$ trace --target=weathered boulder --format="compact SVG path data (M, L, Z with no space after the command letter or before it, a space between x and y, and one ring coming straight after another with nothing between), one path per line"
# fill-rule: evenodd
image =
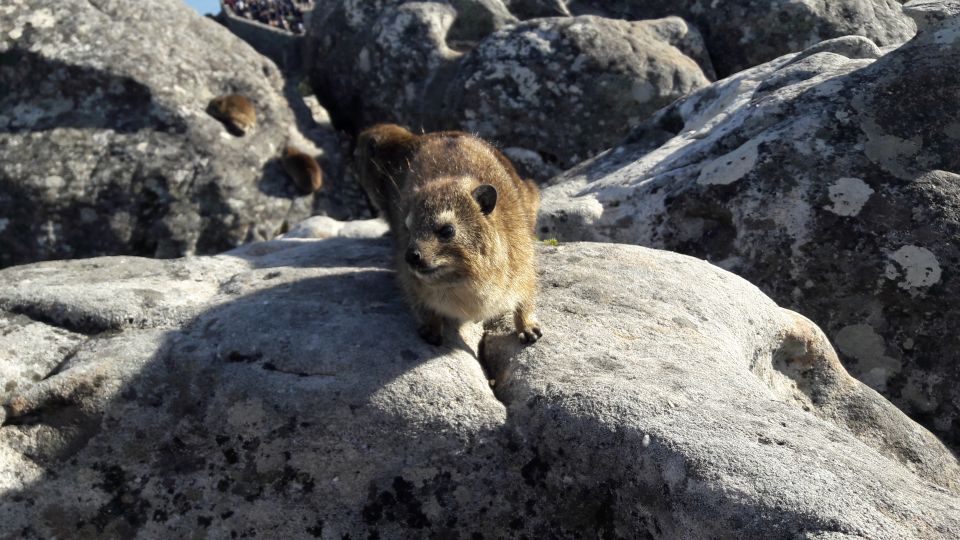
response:
M589 13L632 20L676 16L684 18L701 31L718 74L724 77L791 52L799 51L824 40L850 35L864 36L882 46L899 44L910 38L915 30L914 22L904 13L898 0L848 0L816 1L794 0L771 2L757 2L750 0L729 0L721 2L704 2L700 0L648 0L641 2L633 0L565 0L574 15Z
M688 44L706 66L710 65L698 34L679 18L633 22L586 16L532 20L497 33L482 42L461 61L454 79L447 89L442 120L460 128L506 145L535 151L548 163L566 169L618 142L635 126L661 108L709 83L703 69L683 49Z
M555 185L544 191L540 226L543 237L632 243L675 250L706 258L750 280L781 304L809 316L823 328L836 345L847 368L951 444L960 448L960 304L960 281L954 269L960 258L960 152L960 73L943 68L960 60L960 18L951 18L922 31L914 40L882 57L879 49L865 38L853 36L825 42L799 55L783 57L719 82L659 112L619 146L555 179Z
M395 1L357 3L329 2L317 6L308 30L311 82L339 128L353 133L378 122L395 122L416 130L462 129L476 132L518 152L533 152L544 165L528 169L535 178L543 180L614 144L633 127L670 102L708 83L713 74L710 58L697 31L678 18L636 22L590 17L541 19L508 26L487 36L466 54L451 47L448 34L459 19L458 11L443 2L409 2Z
M306 140L311 120L298 114L288 100L300 98L284 84L275 66L220 26L176 0L158 0L146 8L137 3L117 0L30 0L4 3L0 11L0 190L0 267L42 259L126 253L163 257L222 251L246 241L273 237L287 223L295 223L312 213L313 197L299 197L275 159L287 141L322 158L324 165L336 169L336 144L329 126L320 139ZM214 96L235 93L248 97L256 106L257 124L252 133L236 138L205 111Z
M918 29L924 29L930 26L938 23L946 19L960 15L960 3L955 0L911 0L904 3L903 8L904 12L916 22Z
M65 354L51 341L50 355L62 355L52 373L22 378L0 411L0 536L26 538L211 537L570 537L598 533L608 537L737 538L804 537L932 538L960 536L958 462L936 439L842 369L825 338L809 321L776 305L744 280L693 258L631 246L576 244L541 249L543 294L539 313L547 333L539 343L523 349L512 336L466 327L439 349L421 343L389 268L389 240L333 239L318 241L283 239L245 246L225 255L166 261L119 257L29 265L0 271L0 311L30 318L43 332L82 337ZM0 332L0 350L37 346L34 336Z
M354 134L374 123L391 119L401 121L419 117L421 107L437 106L424 100L424 96L437 93L431 89L445 85L443 76L436 82L437 75L454 66L461 53L450 48L447 43L448 34L457 17L457 10L446 2L412 2L408 0L378 0L362 2L343 2L330 0L317 3L311 15L306 37L306 67L313 87L330 112L336 126Z

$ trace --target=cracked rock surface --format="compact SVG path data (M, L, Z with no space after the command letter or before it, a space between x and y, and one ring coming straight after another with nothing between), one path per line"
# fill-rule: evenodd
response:
M471 537L565 537L592 530L606 537L739 538L802 537L932 538L960 536L960 470L956 460L933 436L843 370L823 334L805 318L779 307L743 279L694 258L632 246L582 243L540 248L543 288L538 312L546 334L536 345L521 347L514 336L465 327L437 349L421 342L389 269L390 239L309 239L283 238L214 256L165 261L118 257L30 265L0 271L0 351L32 346L51 335L65 358L29 363L39 376L23 376L6 397L0 417L0 537L153 538L204 534L214 537Z
M880 392L955 447L960 447L960 310L956 301L960 288L955 269L960 257L960 153L960 74L942 68L960 61L960 18L940 12L911 42L886 54L868 39L853 36L827 41L799 54L785 56L714 84L660 111L618 146L554 179L543 195L539 234L547 238L631 243L678 251L707 259L750 280L778 302L811 318L825 330L852 374Z
M223 28L176 0L155 0L146 9L141 3L118 0L9 0L0 5L0 171L0 267L39 260L125 254L164 257L219 252L249 241L271 238L284 228L316 212L327 212L322 200L299 196L276 159L287 142L317 156L332 177L339 169L337 143L331 127L317 125L291 86L284 83L275 65ZM255 103L257 127L244 137L235 137L206 112L208 102L217 95L241 93Z

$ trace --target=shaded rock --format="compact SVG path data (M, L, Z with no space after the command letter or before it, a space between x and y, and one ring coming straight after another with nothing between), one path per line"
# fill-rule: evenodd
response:
M565 16L572 16L564 0L508 0L508 7L512 13L523 20L535 18L539 18Z
M686 28L686 39L698 39L682 20L630 22L592 17L533 20L497 33L481 43L461 61L456 76L446 92L444 117L454 119L455 125L485 138L537 152L547 162L565 169L619 141L630 129L667 104L709 83L700 66L668 41L678 35L680 27Z
M564 171L556 164L547 163L540 154L532 150L518 147L508 147L502 149L502 153L511 161L517 171L519 176L523 178L551 178Z
M956 332L960 315L955 299L960 292L960 283L951 268L960 258L960 175L960 155L956 152L960 131L960 75L942 70L960 59L960 19L954 17L920 33L913 41L874 61L880 50L863 38L844 38L823 43L806 52L777 59L717 83L662 110L617 147L553 180L556 184L543 192L540 235L565 240L600 240L662 247L706 258L749 279L777 301L816 320L835 343L848 370L956 447L960 445L960 337Z
M340 137L332 124L329 113L319 102L315 95L302 97L303 109L297 116L298 124L308 140L315 143L323 151L319 158L319 162L324 173L324 184L326 188L314 194L314 213L340 220L369 218L371 214L364 193L355 179L348 160L342 158L352 151L350 142L347 137ZM291 93L288 84L287 94ZM298 100L291 99L295 104Z
M177 1L162 0L145 9L138 4L113 0L92 2L36 0L7 4L0 12L0 116L0 267L42 259L129 253L161 257L221 251L246 241L266 239L312 213L313 198L298 198L274 158L287 140L310 150L277 68L222 27ZM233 136L205 110L215 96L240 93L254 104L258 128L240 139ZM324 148L327 159L337 159Z
M447 46L446 36L458 13L448 5L428 2L412 2L382 10L371 29L371 39L359 52L356 66L349 66L353 74L350 79L339 82L344 88L360 93L350 97L362 100L363 108L358 115L358 120L367 123L374 123L377 118L394 117L408 119L421 118L432 114L431 108L436 108L437 104L426 99L435 85L434 74L454 62L460 55Z
M898 0L844 0L825 2L790 1L784 2L755 2L747 0L716 2L661 0L638 2L631 0L576 0L566 2L573 14L587 13L629 19L646 19L670 16L678 16L692 23L702 34L719 76L724 77L791 52L799 51L823 40L849 35L862 35L882 46L899 44L910 38L915 30L915 23L905 14Z
M434 86L443 87L443 81L433 82L436 73L444 71L443 67L454 65L460 54L447 46L446 37L457 16L457 11L445 2L410 2L406 0L377 0L365 2L322 2L317 4L311 15L307 32L307 51L306 66L310 81L322 103L326 105L336 126L354 134L368 126L387 119L405 120L418 117L420 106L437 106L423 102Z
M663 18L638 21L649 31L677 49L697 63L707 78L712 81L717 78L707 47L699 31L683 19L675 16L671 16Z
M112 314L141 312L145 324L111 323L112 332L93 333L53 375L6 400L0 415L0 535L16 537L177 537L196 533L280 537L572 536L586 532L619 537L952 537L960 534L957 461L929 434L868 388L847 376L820 330L798 315L780 308L743 280L694 258L629 246L573 244L541 249L543 291L539 315L548 332L538 344L522 349L513 337L492 332L480 344L480 329L468 325L439 349L424 345L394 282L389 241L336 239L313 241L283 239L248 245L225 255L168 261L114 258L26 266L0 271L0 309L29 312L53 328L75 320L114 320ZM153 307L144 307L128 291L183 286L202 288L157 296ZM65 281L99 296L93 303L62 288ZM0 335L0 351L21 338Z
M449 0L456 11L456 19L450 30L451 39L475 43L490 34L507 26L517 23L518 19L507 9L502 0Z

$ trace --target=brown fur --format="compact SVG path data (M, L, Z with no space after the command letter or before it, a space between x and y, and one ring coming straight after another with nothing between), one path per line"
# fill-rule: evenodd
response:
M256 111L252 102L244 96L239 94L230 94L217 97L210 101L207 111L210 115L222 122L233 135L241 136L254 129L256 122Z
M294 182L299 191L304 194L310 194L317 191L322 187L323 179L322 169L314 158L307 154L289 145L285 150L282 159L282 164L284 169Z
M534 230L540 192L535 184L520 178L508 159L484 141L463 132L443 132L415 135L398 126L381 124L364 131L358 138L359 179L374 206L386 215L397 240L397 263L399 280L421 323L421 335L431 343L440 343L444 319L482 322L512 313L518 334L525 341L534 342L542 335L533 315L537 281L535 265ZM491 212L484 214L480 192L490 194L489 185L496 189L496 202ZM406 259L409 250L420 252L427 275L415 269ZM448 225L453 227L453 237L442 239L442 228Z

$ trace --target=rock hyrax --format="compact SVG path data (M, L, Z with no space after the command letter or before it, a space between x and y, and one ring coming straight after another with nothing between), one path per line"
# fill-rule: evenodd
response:
M420 335L431 344L441 344L444 320L483 322L512 313L518 336L525 342L534 342L543 334L533 315L537 283L534 228L540 192L534 183L520 179L509 160L486 142L463 132L444 132L416 135L397 125L377 125L359 134L357 151L359 178L373 205L386 215L396 238L396 260L399 280L420 323Z
M284 170L291 178L300 192L304 194L310 194L320 189L323 182L323 176L321 168L315 159L309 155L291 146L287 146L281 159Z
M241 136L254 129L256 122L256 111L252 102L244 96L239 94L230 94L216 97L210 101L207 110L209 114L223 123L231 134Z

